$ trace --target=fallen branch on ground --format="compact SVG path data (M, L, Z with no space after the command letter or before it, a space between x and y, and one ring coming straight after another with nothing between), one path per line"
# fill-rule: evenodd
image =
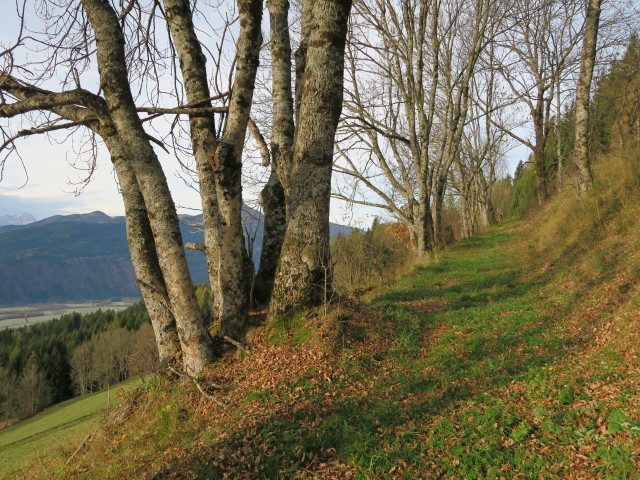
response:
M166 367L172 372L180 377L185 377L192 381L203 396L211 401L215 403L219 406L225 407L227 404L221 400L210 394L204 390L204 389L197 380L197 379L188 374L184 372L180 372L171 366Z
M245 352L247 355L251 355L251 353L250 349L239 342L228 336L224 335L215 335L214 337L224 341L228 343Z

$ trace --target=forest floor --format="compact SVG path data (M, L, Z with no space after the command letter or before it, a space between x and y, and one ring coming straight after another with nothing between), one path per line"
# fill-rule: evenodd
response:
M255 329L249 344L253 354L231 354L210 370L200 382L218 401L203 397L191 383L155 377L127 396L126 402L110 416L92 442L64 466L75 447L52 449L49 458L22 470L24 478L106 478L173 479L212 478L430 479L435 478L490 479L509 478L626 479L640 475L640 353L637 279L625 277L613 267L583 280L573 267L537 261L523 226L511 221L439 254L436 260L417 267L394 285L369 294L363 303L345 301L306 317Z

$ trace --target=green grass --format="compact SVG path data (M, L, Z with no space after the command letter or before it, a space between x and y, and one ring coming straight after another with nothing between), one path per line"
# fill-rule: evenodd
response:
M355 478L448 478L481 479L520 478L564 478L571 475L572 448L594 447L585 451L591 478L630 478L638 466L630 445L640 439L638 422L631 420L626 409L634 409L627 399L621 397L622 411L604 404L593 406L583 385L598 381L608 382L623 362L615 357L594 359L595 366L579 377L571 370L570 357L577 345L570 335L564 335L561 319L571 311L574 292L561 293L545 289L551 278L545 275L527 275L521 257L507 250L517 233L511 224L493 229L441 255L437 262L421 267L378 295L370 304L395 322L394 346L378 358L347 356L340 378L305 391L308 406L283 415L281 411L265 418L252 436L238 428L225 445L212 445L238 451L254 443L267 446L255 447L251 478L288 478L301 469L331 461L355 472ZM220 462L214 467L205 459L193 466L199 478L221 478L223 473L240 476L249 472L247 460ZM369 379L371 389L361 396L346 392L349 382ZM285 406L291 401L286 389L270 393L270 401ZM433 312L421 313L420 302L435 300L446 306Z
M38 457L45 459L59 449L78 445L88 433L93 432L98 425L102 412L109 407L109 400L112 405L121 402L121 397L116 392L121 389L131 390L139 384L140 380L131 380L111 388L109 392L103 391L69 400L52 407L33 417L0 431L0 475L8 475L26 462L36 461Z

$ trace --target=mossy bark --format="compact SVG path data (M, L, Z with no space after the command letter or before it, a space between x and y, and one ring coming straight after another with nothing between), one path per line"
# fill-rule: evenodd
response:
M297 64L304 67L298 76L296 96L299 101L293 157L289 171L290 185L286 187L288 224L278 268L275 279L269 316L273 318L289 314L298 309L322 303L330 295L331 281L331 267L329 247L329 208L334 140L335 133L342 106L344 53L347 25L351 4L350 0L327 0L313 1L307 0L303 6L303 34L297 58Z

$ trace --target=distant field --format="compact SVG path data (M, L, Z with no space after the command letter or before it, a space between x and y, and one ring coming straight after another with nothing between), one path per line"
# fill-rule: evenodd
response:
M140 299L124 299L120 301L113 302L109 301L98 301L79 303L43 304L13 307L6 307L0 308L0 329L25 326L30 324L44 322L60 316L67 313L77 312L83 314L94 312L100 309L105 310L109 309L117 311L123 310L136 303Z
M46 462L47 457L57 454L61 448L78 446L85 437L95 429L100 419L100 413L109 406L109 399L111 404L118 403L122 400L116 393L119 389L131 390L140 383L140 379L134 379L111 388L110 392L104 391L69 400L50 408L31 418L0 431L0 478L9 478L18 468L34 461L39 456L41 461Z

